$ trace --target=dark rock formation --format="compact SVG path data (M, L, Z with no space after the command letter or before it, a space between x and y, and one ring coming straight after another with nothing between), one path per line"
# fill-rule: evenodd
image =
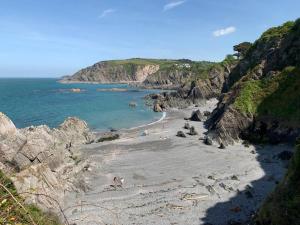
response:
M186 136L183 131L178 131L176 136L186 138Z
M200 122L204 120L204 115L199 111L201 110L197 110L193 112L190 118L191 121L196 121Z

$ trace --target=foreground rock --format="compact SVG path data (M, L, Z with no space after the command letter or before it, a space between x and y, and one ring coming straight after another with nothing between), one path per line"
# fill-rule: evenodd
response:
M92 141L94 137L90 131L86 123L76 118L69 118L62 123L57 129L51 129L46 126L29 127L22 129L17 129L11 120L0 112L0 169L9 174L15 174L11 177L19 193L23 193L28 203L32 203L37 204L44 209L56 211L58 206L57 203L63 204L62 200L64 195L65 190L76 189L73 182L75 177L76 172L80 171L84 164L80 162L80 154L78 147L81 145Z

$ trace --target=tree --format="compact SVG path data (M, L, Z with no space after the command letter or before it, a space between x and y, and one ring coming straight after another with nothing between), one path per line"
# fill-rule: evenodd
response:
M248 42L243 42L239 44L234 46L234 48L233 46L234 51L238 52L234 55L237 56L239 60L240 57L244 57L246 54L246 53L252 45L252 43Z

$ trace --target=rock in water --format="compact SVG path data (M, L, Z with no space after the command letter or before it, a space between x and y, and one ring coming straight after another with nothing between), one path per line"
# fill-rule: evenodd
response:
M137 107L137 103L135 102L131 102L130 101L129 106L133 108Z
M198 135L198 134L194 126L193 126L189 128L191 129L190 130L189 134L192 135Z
M213 143L211 138L207 137L204 139L204 144L208 145L212 145Z
M186 136L183 131L178 131L176 136L186 138Z
M196 110L198 111L194 111L191 116L190 119L192 121L203 121L204 119L204 115L199 111L201 110Z

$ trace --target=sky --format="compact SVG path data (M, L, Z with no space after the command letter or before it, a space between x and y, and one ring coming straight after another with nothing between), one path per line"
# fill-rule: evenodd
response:
M254 42L267 28L279 25L289 20L296 20L300 15L300 0L294 0L156 0L0 0L0 77L57 77L74 74L77 70L102 60L123 59L136 57L145 58L161 58L176 59L185 58L196 60L220 61L228 54L233 53L232 46L244 41Z

